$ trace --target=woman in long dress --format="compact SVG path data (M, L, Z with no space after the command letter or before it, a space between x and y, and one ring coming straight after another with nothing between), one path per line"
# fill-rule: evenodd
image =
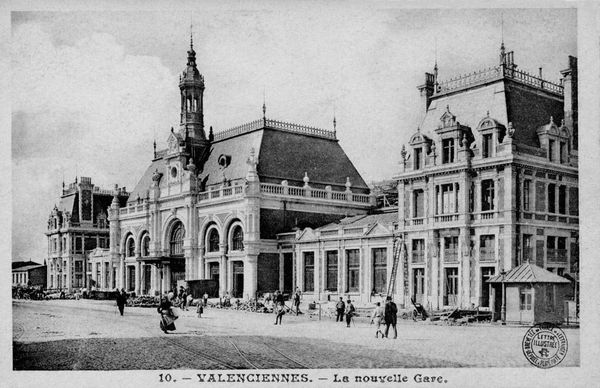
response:
M171 303L167 297L163 297L159 306L157 310L161 316L160 327L164 333L168 333L168 331L172 331L177 330L173 322L178 318L173 312Z

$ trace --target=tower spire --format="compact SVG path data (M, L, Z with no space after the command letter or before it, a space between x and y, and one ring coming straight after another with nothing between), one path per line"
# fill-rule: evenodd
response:
M334 138L336 135L336 127L337 123L336 118L335 103L333 106L333 124Z
M263 103L262 107L263 115L263 122L265 126L266 124L266 97L265 90L263 87Z
M505 53L504 34L504 24L503 13L501 13L501 37L500 56L500 65L506 64Z

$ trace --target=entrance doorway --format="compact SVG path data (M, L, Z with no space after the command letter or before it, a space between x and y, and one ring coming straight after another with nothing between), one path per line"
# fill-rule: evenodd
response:
M217 291L219 288L219 263L217 262L212 262L207 265L209 265L209 269L208 273L209 275L209 279L216 281L216 285Z
M283 268L283 293L291 293L293 290L293 253L284 253Z
M150 291L151 287L151 266L149 265L144 265L144 287L142 293L147 295Z
M127 292L128 291L134 291L135 289L135 266L127 266L128 276Z
M487 280L493 276L495 271L495 267L481 267L481 290L480 307L490 307L490 286Z
M232 293L233 297L239 298L243 298L244 280L244 266L243 262L239 261L232 262L233 268L233 285Z

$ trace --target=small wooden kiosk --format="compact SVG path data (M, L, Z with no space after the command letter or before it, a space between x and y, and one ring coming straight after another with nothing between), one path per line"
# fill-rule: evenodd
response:
M503 323L507 322L531 324L546 322L560 324L564 322L565 315L564 306L565 296L571 294L571 285L569 280L530 263L526 263L488 279L492 301L493 320L501 319Z

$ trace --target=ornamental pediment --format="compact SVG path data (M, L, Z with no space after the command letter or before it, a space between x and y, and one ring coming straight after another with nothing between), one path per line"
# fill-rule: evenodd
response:
M387 234L391 233L391 230L384 226L378 223L377 223L370 227L366 234L365 235L369 236L374 235L378 235Z

